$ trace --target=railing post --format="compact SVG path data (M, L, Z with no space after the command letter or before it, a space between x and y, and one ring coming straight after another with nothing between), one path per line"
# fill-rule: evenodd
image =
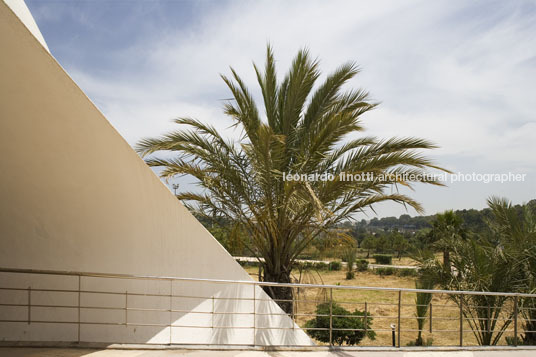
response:
M460 335L459 336L459 341L460 347L463 347L463 300L463 294L461 294L460 298L460 302L459 307L460 305L459 314L459 326L460 324L459 331Z
M125 327L128 327L128 292L126 289L125 294Z
M488 304L487 308L488 316L488 333L491 332L492 318L491 312L491 308L489 304Z
M368 326L368 319L367 321L368 309L367 303L365 300L364 313L364 332L366 337Z
M430 303L429 308L429 331L430 333L434 332L432 330L432 320L433 316L432 303Z
M256 285L254 284L252 284L253 290L253 345L255 348L256 344Z
M169 345L173 344L172 343L172 335L173 315L173 281L174 280L170 279L170 288L169 292L170 296L169 307L170 314L169 315Z
M80 340L81 330L81 275L78 275L78 325L77 338L77 342L80 343L81 339Z
M330 296L329 315L329 343L330 347L333 346L333 292L333 288L330 288Z
M31 324L31 286L29 286L28 289L28 325Z
M295 330L295 327L297 323L297 316L296 316L298 313L298 300L297 302L298 296L298 289L293 289L292 292L292 329Z
M401 339L400 335L401 331L401 304L402 290L399 290L398 299L398 317L397 322L398 320L397 331L398 334L397 339L397 347L400 347L400 343Z
M214 329L214 320L215 308L214 295L212 295L211 300L212 307L211 320L211 328Z
M514 298L514 346L516 346L517 348L518 343L517 338L518 340L518 297L517 294Z

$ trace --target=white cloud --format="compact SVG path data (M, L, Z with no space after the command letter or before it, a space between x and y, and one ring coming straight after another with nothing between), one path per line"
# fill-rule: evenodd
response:
M280 73L285 71L298 48L306 45L320 58L324 71L329 72L345 61L356 60L364 70L351 85L367 88L382 105L363 119L370 134L381 136L408 135L429 138L443 147L432 153L442 165L452 169L474 167L487 172L534 170L536 159L533 155L536 126L533 111L533 100L536 57L535 15L524 11L524 3L493 3L433 2L416 0L407 2L393 1L365 2L339 1L328 2L236 1L214 9L204 8L202 17L191 28L181 29L154 26L155 32L141 41L132 40L122 48L115 49L109 56L116 62L117 72L81 69L71 63L67 69L131 145L141 137L158 135L170 129L169 119L179 116L193 116L226 130L230 123L221 114L221 100L230 96L218 74L227 72L231 64L256 91L256 85L251 60L262 66L266 41L274 45ZM459 184L446 191L460 198L456 206L470 206L485 199L486 190L476 193L472 187ZM452 200L439 200L445 194L419 189L414 195L432 212L450 207ZM512 188L506 194L512 197L534 198L535 177L526 183ZM389 206L380 215L400 213L400 209Z

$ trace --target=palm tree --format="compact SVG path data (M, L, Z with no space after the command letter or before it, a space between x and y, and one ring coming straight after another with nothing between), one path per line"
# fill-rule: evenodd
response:
M455 225L450 224L449 234L443 236L445 248L448 242L450 255L448 264L442 263L432 257L420 260L422 267L428 267L427 275L444 289L455 290L494 292L533 292L536 263L536 245L535 226L528 215L522 215L505 200L492 198L487 201L491 211L491 218L487 221L488 230L476 234L469 234L463 239L452 233ZM511 303L513 299L505 296L485 295L448 295L462 309L463 315L480 345L497 345L513 320L514 310ZM526 332L523 338L525 344L535 337L529 333L536 327L528 325L533 321L529 315L534 309L522 309L521 314L525 319L524 328ZM519 302L525 307L533 307L535 302L531 299Z
M483 236L478 238L474 237L465 241L459 241L453 249L452 265L456 273L452 273L443 279L443 288L451 290L469 290L476 291L509 292L517 291L519 265L502 252L489 237ZM504 296L472 295L449 295L458 305L463 307L463 314L471 328L474 335L480 345L496 345L512 321L512 312L507 307L506 303L509 298ZM506 320L500 319L506 314Z
M320 76L319 63L304 49L299 51L282 82L277 79L273 51L268 45L264 72L254 65L264 104L265 113L261 114L252 94L238 74L231 68L232 78L221 76L234 97L224 105L224 112L244 134L238 138L226 139L213 127L193 118L181 118L174 120L179 126L188 128L175 131L158 138L148 138L140 141L136 148L150 166L162 168L161 177L167 178L188 174L197 180L203 192L182 192L176 195L191 209L210 216L220 215L229 219L249 236L248 247L252 254L263 259L264 281L290 283L293 261L319 234L379 202L393 201L410 206L422 213L422 208L419 203L395 189L400 185L411 186L414 181L440 185L436 179L422 175L428 168L441 169L418 150L435 148L434 144L426 140L409 137L380 140L374 137L355 137L362 129L360 117L377 106L363 90L342 90L343 86L359 72L355 63L348 63L341 66L313 90ZM286 174L314 175L327 173L334 175L332 180L287 180ZM380 180L342 180L339 174L356 175L370 173ZM292 300L291 288L267 292L276 299ZM158 151L170 151L174 157L150 155ZM279 303L288 312L292 311L290 301ZM404 175L414 174L414 180L408 180Z
M418 330L418 334L415 343L416 346L423 346L424 342L422 336L422 332L424 328L426 316L427 316L429 307L432 300L432 294L430 293L417 292L415 301L416 307L416 315ZM424 278L419 279L415 280L415 288L417 289L432 290L436 284L432 280Z
M457 240L465 237L465 232L462 227L463 220L452 210L448 210L443 213L437 214L433 223L433 227L430 233L431 238L435 248L443 252L443 267L449 271L451 267L450 258L450 253L453 243Z
M437 282L436 263L433 251L428 249L422 250L418 249L413 252L412 258L419 263L418 275L415 281L415 289L433 290ZM422 336L422 332L424 328L426 317L433 297L431 293L417 292L415 301L416 309L416 316L418 331L417 337L415 343L416 346L423 346L424 342Z
M493 235L506 256L510 257L512 264L519 267L518 271L519 277L510 279L518 282L517 291L523 293L536 293L536 218L533 213L529 204L517 210L508 200L495 197L491 197L488 201L488 205L491 210L493 218L487 222ZM521 310L521 315L523 318L523 328L525 332L522 336L522 343L528 345L536 345L536 299L532 298L525 298L520 300Z

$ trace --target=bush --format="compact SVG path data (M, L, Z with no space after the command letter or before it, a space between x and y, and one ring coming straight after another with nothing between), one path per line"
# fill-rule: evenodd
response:
M305 261L306 262L295 262L295 263L294 267L301 270L307 270L314 269L314 263Z
M402 269L397 269L396 274L397 275L401 277L411 277L416 276L418 275L418 271L417 269L407 268L400 268Z
M329 264L324 262L318 262L314 263L315 270L328 270L329 268Z
M352 272L356 259L356 250L354 249L348 249L343 255L343 262L344 260L347 264L347 270L348 272Z
M358 259L356 263L356 270L361 272L362 271L367 271L368 269L369 262L367 260L363 259Z
M351 280L355 278L355 276L354 272L350 271L349 270L346 274L346 280Z
M375 260L376 264L382 264L391 265L392 263L392 255L384 254L374 254L373 257Z
M332 303L332 314L337 316L332 317L332 340L334 344L343 345L341 344L352 345L359 344L363 338L367 337L374 341L376 334L371 328L372 318L368 317L365 323L364 313L357 310L351 313L347 310L335 303ZM308 335L322 342L329 342L329 332L330 320L329 316L330 310L330 303L324 303L317 306L316 311L317 316L305 324L305 328L321 328L329 330L306 330ZM343 330L336 330L339 329L352 329L355 331ZM364 331L366 325L367 332Z
M422 345L419 345L415 342L417 341L411 341L406 344L406 346L432 346L433 344L433 339L432 337L428 337L423 343ZM506 337L507 339L509 338L507 337Z
M301 262L296 262L295 265L296 268L306 270L328 270L329 266L328 263L322 262L316 262L305 261Z
M342 266L340 262L338 261L331 261L329 264L329 270L333 271L337 271L341 270L341 266Z
M235 260L243 267L258 267L260 265L259 261L251 261Z
M395 269L391 267L385 267L383 268L379 268L375 269L375 273L381 276L394 275L395 273Z

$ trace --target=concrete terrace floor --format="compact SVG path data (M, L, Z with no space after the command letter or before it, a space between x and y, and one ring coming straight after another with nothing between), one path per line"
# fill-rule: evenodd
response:
M102 350L90 349L55 348L34 348L12 347L0 347L0 356L19 357L19 356L42 357L79 357L83 356L96 357L108 357L112 356L125 357L153 357L186 356L192 357L205 356L214 357L218 356L228 357L241 356L264 357L328 357L332 356L343 357L349 357L353 356L362 357L480 357L532 357L536 356L536 349L526 349L514 350L510 349L500 350L478 350L448 351L407 351L401 350L395 351L382 349L375 351L368 350L360 351L347 351L343 350L327 351L258 351L236 350L175 350L142 350L106 349Z

